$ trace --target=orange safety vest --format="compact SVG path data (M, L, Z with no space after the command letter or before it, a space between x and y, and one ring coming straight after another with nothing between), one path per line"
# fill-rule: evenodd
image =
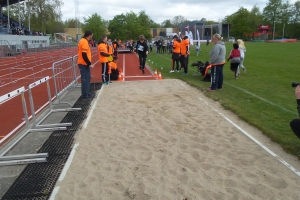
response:
M107 44L103 43L100 43L98 46L98 51L99 59L100 63L107 63L108 61L108 57L103 56L99 53L102 52L107 53L108 55L108 50L107 46L108 48Z

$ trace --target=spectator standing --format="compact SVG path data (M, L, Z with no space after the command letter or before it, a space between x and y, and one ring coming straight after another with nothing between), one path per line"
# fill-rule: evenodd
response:
M89 94L90 84L90 75L91 77L90 68L91 68L95 67L92 64L92 57L90 48L89 43L90 40L92 40L93 34L90 30L86 31L83 38L79 41L78 46L78 59L77 63L80 70L81 78L81 98L86 99L93 97L92 96L90 92Z
M211 86L206 90L214 91L217 89L222 89L223 79L223 67L225 63L226 49L224 42L222 40L223 38L218 34L214 34L212 38L212 42L214 43L214 47L212 49L210 53L210 65L212 66L211 69Z

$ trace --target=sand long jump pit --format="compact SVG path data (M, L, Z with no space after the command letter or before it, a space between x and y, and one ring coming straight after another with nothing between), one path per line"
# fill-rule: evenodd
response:
M179 80L164 80L162 81L117 82L103 88L98 94L83 127L76 140L76 144L70 162L70 167L65 169L65 173L56 184L55 191L52 196L56 199L93 199L114 200L139 199L143 200L152 199L159 200L174 199L178 200L189 199L300 199L299 189L300 181L299 173L300 165L297 158L284 153L280 147L273 143L258 130L239 119L235 115L221 107L218 102L209 99L198 90ZM244 134L250 135L262 144L266 150L252 140ZM281 162L280 158L287 163Z

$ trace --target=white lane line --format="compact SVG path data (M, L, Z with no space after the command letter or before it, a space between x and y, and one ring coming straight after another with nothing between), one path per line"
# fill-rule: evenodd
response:
M96 105L98 101L98 99L100 96L102 92L104 87L103 88L103 84L97 96L95 102L94 100L93 105L90 111L89 112L88 116L85 122L83 127L84 127L85 130L89 122L92 115L93 111L94 110Z
M55 200L55 197L58 192L60 188L59 186L56 186L53 191L51 195L49 200Z
M293 111L291 111L281 106L276 104L261 97L246 90L239 87L233 85L226 82L223 82L226 84L230 86L240 90L248 94L261 100L269 104L279 108L283 110L292 114L298 115L297 114L297 112Z
M176 80L178 83L179 84L182 86L187 90L189 90L189 88L184 84L178 80L176 78Z
M60 176L58 181L63 181L63 179L64 179L69 168L76 152L76 149L79 145L79 143L76 143L72 149L72 150L68 159L66 163Z
M274 157L284 165L299 176L300 178L300 172L285 161L276 154L269 149L261 143L248 133L236 124L233 122L223 114L219 112L214 108L211 106L201 98L198 98L207 105L214 111L216 112L220 115L226 120L239 130L245 135L270 154Z

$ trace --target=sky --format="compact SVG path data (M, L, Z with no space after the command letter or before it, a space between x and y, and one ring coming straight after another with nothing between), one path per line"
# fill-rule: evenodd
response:
M107 1L99 0L84 0L86 1L77 0L80 16L80 21L83 22L83 17L87 18L93 14L96 13L101 16L105 20L112 20L116 15L125 14L132 11L137 14L144 9L146 13L155 23L161 24L164 20L171 19L171 20L176 16L180 15L191 21L206 18L206 20L221 21L227 16L232 14L237 11L241 7L251 10L256 4L262 11L269 1L270 0L193 0L142 0L111 0ZM74 0L63 0L64 5L61 7L62 17L63 21L70 19L75 19L75 5ZM298 0L289 0L290 5L294 3Z

